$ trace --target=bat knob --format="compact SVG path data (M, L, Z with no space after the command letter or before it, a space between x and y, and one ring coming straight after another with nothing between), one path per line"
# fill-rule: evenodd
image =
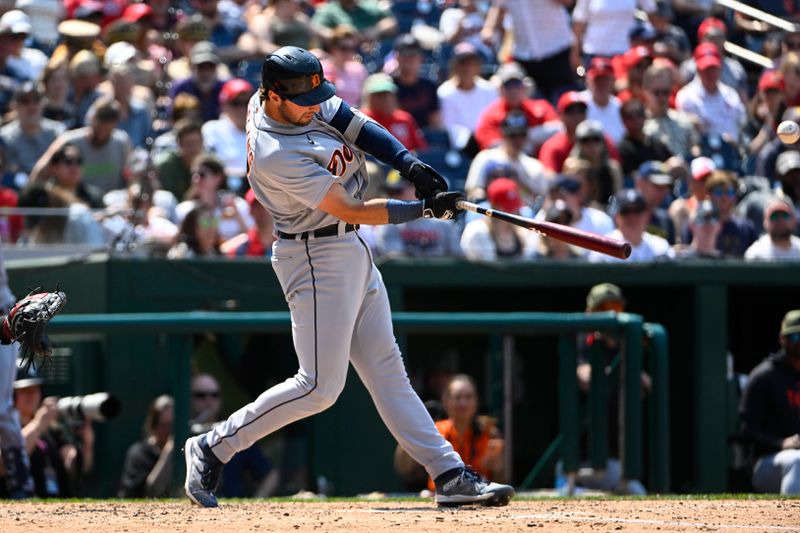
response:
M630 243L626 242L623 247L621 251L621 258L626 259L631 255L632 251L632 247Z

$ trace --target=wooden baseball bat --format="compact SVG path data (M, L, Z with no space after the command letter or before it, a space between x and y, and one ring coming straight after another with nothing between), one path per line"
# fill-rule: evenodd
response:
M606 254L621 259L627 259L631 253L631 247L630 243L556 223L536 220L494 209L488 209L464 200L459 200L457 204L459 208L477 213L535 231L543 235L580 247Z

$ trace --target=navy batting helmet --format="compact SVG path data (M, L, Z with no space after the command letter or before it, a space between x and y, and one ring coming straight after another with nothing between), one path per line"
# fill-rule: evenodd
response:
M270 90L300 106L310 106L319 104L332 97L335 93L335 86L325 79L320 61L313 54L306 50L298 47L286 46L267 56L262 67L262 85L266 90Z

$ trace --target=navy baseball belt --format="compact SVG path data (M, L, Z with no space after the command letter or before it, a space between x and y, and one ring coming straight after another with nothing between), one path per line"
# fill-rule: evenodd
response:
M330 225L319 228L315 230L298 233L287 233L278 231L278 236L283 239L302 240L306 240L310 237L318 238L334 236L338 235L339 223L335 223ZM345 224L345 233L354 231L359 228L359 224Z

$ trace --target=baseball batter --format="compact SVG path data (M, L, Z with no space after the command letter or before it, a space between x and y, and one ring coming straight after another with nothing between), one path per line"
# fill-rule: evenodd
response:
M272 213L278 238L274 244L271 261L290 309L294 344L299 361L298 374L268 390L207 433L187 440L185 450L187 471L185 489L190 500L204 507L217 507L215 489L223 464L263 437L292 422L331 407L343 389L348 368L351 362L371 395L384 422L402 447L427 470L436 483L436 502L444 506L474 503L504 506L515 493L511 486L488 482L470 470L439 432L410 384L393 333L387 292L366 244L358 234L358 224L403 223L423 216L450 219L458 212L459 192L448 192L445 180L429 166L416 159L386 130L336 97L333 85L324 78L319 60L306 50L285 46L267 57L263 65L261 90L250 100L247 125L249 180L257 198ZM365 151L398 169L415 185L419 201L361 200L368 178L364 163Z

